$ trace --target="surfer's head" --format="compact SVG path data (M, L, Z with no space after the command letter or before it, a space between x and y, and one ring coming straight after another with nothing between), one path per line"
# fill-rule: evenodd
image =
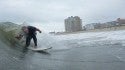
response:
M27 26L22 26L21 30L22 29L23 30L27 29Z
M21 30L22 29L25 33L28 33L28 29L27 26L22 26Z

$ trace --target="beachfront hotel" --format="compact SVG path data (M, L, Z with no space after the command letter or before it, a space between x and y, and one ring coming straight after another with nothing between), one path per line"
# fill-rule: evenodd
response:
M79 18L81 17L75 16L74 17L72 16L70 17L68 17L68 18L64 20L65 28L65 32L75 32L83 30L82 29L82 19Z

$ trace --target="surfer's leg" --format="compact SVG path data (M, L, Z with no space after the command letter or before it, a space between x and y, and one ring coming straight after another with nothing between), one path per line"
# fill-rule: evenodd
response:
M36 35L34 35L32 37L35 45L37 48L37 40Z
M26 39L26 46L27 48L30 44L30 43L32 37L31 36L27 36Z

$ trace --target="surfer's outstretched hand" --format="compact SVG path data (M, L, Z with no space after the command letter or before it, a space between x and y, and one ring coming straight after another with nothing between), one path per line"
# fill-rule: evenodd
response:
M17 39L19 40L24 36L20 34L20 35L15 36L16 40Z
M21 37L17 36L14 37L19 40L21 39Z
M42 33L42 31L39 31L39 33Z

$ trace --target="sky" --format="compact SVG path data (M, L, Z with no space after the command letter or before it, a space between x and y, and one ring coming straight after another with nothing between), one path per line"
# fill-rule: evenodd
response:
M0 22L10 21L15 23L20 24L24 22L28 23L28 24L36 26L40 28L44 31L46 32L55 31L64 31L64 19L71 16L79 16L82 20L83 25L92 23L105 22L116 20L118 18L125 18L125 0L0 0Z

